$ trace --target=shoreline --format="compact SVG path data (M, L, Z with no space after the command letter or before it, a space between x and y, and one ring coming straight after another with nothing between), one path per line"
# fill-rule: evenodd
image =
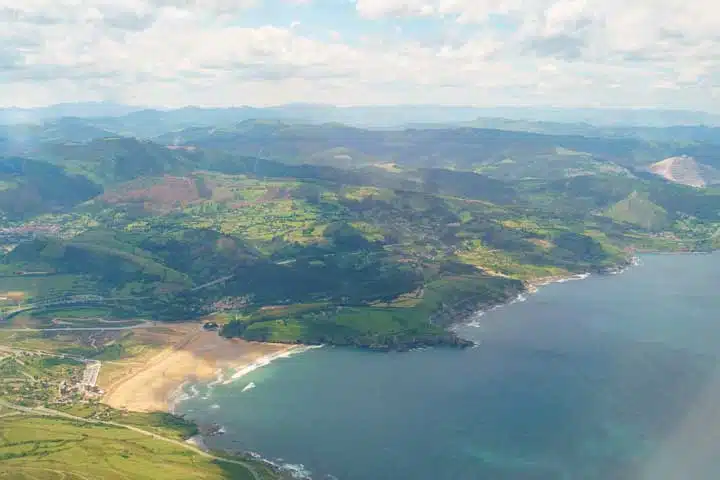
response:
M621 274L631 268L641 265L640 258L636 255L632 255L625 264L620 264L615 267L603 269L598 271L591 271L575 274L544 277L522 282L524 283L524 289L515 295L502 302L490 305L485 305L467 316L464 320L453 322L447 329L456 334L459 327L481 327L479 319L487 313L512 304L527 301L527 295L532 295L536 293L543 287L553 284L584 280L595 274L603 276L608 275L616 275Z
M252 342L236 339L226 339L213 332L194 330L187 334L175 344L165 348L139 365L131 360L119 376L108 386L104 385L106 392L101 401L115 409L140 412L166 412L173 413L178 402L184 400L184 389L189 385L206 382L216 382L220 379L239 378L254 370L270 363L274 360L307 349L303 346Z
M177 416L176 407L181 403L199 395L199 391L194 391L190 394L184 393L185 388L190 384L192 390L198 383L205 383L210 387L217 385L229 385L241 379L254 371L269 365L276 360L283 358L288 358L294 355L314 349L320 348L324 345L313 346L299 345L270 344L285 347L276 352L267 354L257 358L249 363L243 364L239 364L226 370L217 371L213 380L208 382L209 379L189 379L185 381L176 388L168 398L168 412ZM227 370L233 370L229 373Z
M515 303L527 300L527 296L536 293L541 287L557 283L562 283L587 279L595 272L586 272L577 274L539 278L531 281L524 282L524 289L505 301L494 305L487 305L459 322L452 322L446 329L453 334L457 335L456 329L463 326L469 326L474 322L480 322L475 318L485 313ZM269 364L279 358L283 358L321 346L299 346L295 345L284 351L268 354L239 369L227 379L221 372L213 383L224 385L240 379L255 370ZM236 451L229 453L264 463L269 467L277 471L289 473L295 478L310 478L310 472L302 465L285 464L270 460L257 453L250 451ZM638 256L633 256L626 264L599 272L602 275L614 275L619 274L634 266L640 265ZM215 435L200 432L186 441L206 451L211 451L206 442L208 438ZM178 396L174 401L170 412L174 414L177 404L192 397L182 395L182 391L191 382L187 381L177 388Z
M184 441L203 451L210 453L220 453L229 454L235 457L262 463L268 468L280 474L288 475L292 478L309 480L311 473L303 464L293 464L270 460L255 452L247 450L214 450L207 445L208 439L224 433L224 427L213 423L207 431L203 431L205 426L191 419L198 426L198 432ZM238 366L228 378L223 371L217 373L216 379L206 384L211 387L215 385L226 385L236 382L254 371L269 365L277 359L288 358L297 354L324 347L324 345L286 345L286 349L265 355L244 366ZM174 390L168 412L173 415L180 416L176 411L177 404L201 394L197 389L191 396L183 393L188 384L194 389L198 381L186 380ZM248 387L243 388L243 393ZM251 381L250 385L254 385Z

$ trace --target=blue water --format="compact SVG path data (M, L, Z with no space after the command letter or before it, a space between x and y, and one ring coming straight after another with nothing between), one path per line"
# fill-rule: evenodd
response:
M277 361L229 385L217 386L181 404L179 410L202 422L216 422L224 426L227 434L207 439L210 447L254 451L282 463L303 464L315 479L336 477L342 480L531 479L720 479L720 379L717 360L720 355L720 254L708 255L649 255L642 258L642 265L617 276L593 276L586 280L549 285L524 301L484 314L473 326L458 329L462 335L480 344L469 350L432 349L400 354L383 354L327 347ZM250 381L257 387L241 392Z

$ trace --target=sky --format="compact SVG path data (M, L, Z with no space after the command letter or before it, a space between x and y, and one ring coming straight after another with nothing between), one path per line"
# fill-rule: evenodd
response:
M104 100L135 105L166 107L251 105L260 106L299 102L345 105L405 104L644 107L691 109L720 113L720 2L715 0L0 0L0 106L32 107L65 102Z

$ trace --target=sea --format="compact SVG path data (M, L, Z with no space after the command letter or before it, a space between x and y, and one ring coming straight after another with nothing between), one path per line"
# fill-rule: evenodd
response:
M252 452L276 463L297 478L356 480L595 479L702 480L720 477L720 254L643 255L638 265L616 275L593 275L581 280L550 284L504 307L478 313L456 328L459 335L477 342L475 347L462 350L435 348L402 353L378 353L328 346L277 360L231 382L192 386L196 393L177 406L177 411L201 423L222 425L223 434L204 439L210 448Z

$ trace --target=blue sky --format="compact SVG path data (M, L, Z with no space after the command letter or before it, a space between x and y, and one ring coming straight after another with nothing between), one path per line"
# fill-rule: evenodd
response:
M0 106L30 106L72 101L109 100L152 106L213 105L267 105L294 102L349 104L425 104L659 107L720 111L720 5L714 0L511 0L22 0L0 0L0 84Z

